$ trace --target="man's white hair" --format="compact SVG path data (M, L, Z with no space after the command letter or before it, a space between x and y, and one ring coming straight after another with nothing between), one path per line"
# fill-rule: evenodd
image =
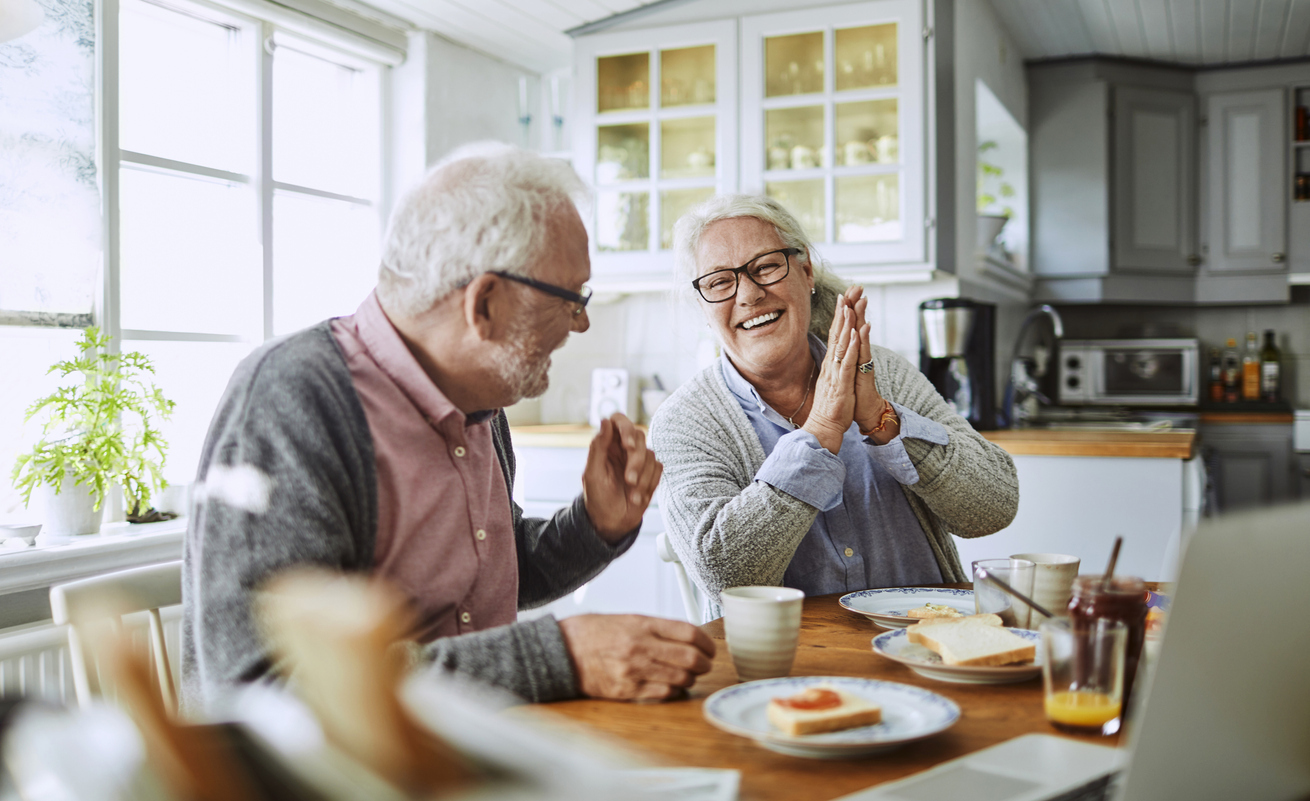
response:
M553 215L567 204L584 202L588 192L574 170L564 161L543 156L500 142L480 142L462 146L432 167L421 182L406 193L391 216L383 246L377 291L378 299L387 311L411 316L424 313L448 293L490 270L502 270L526 276L530 262L547 250Z
M778 201L766 195L722 194L710 198L686 212L674 225L673 238L677 290L694 298L697 293L690 283L699 275L696 257L701 237L710 225L721 220L745 217L755 218L773 226L785 247L800 249L800 254L791 258L793 266L811 263L816 292L811 297L811 315L810 331L826 340L833 319L837 298L845 291L846 285L823 262L813 261L812 244L799 221Z

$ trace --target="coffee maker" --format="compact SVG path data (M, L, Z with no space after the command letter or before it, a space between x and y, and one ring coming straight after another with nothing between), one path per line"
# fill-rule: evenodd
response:
M993 430L997 427L994 370L994 328L995 306L961 298L931 299L920 304L920 369L952 408L967 419L976 430Z

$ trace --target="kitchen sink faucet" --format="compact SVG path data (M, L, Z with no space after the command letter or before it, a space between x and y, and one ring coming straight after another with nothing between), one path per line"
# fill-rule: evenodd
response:
M1003 411L1004 417L1003 424L1008 427L1014 427L1027 421L1031 414L1025 404L1031 397L1048 406L1052 401L1040 392L1036 379L1029 370L1026 360L1020 359L1020 351L1026 334L1031 325L1043 316L1050 319L1054 338L1058 340L1063 337L1063 322L1057 310L1048 304L1043 304L1028 312L1021 324L1009 363L1009 377L1005 391ZM1049 365L1050 354L1047 359Z

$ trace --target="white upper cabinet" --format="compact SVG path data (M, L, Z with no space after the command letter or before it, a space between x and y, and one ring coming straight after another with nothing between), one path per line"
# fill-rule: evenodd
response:
M1195 254L1194 155L1195 147L1194 96L1190 93L1135 87L1117 87L1114 91L1114 123L1113 262L1116 269L1189 273L1194 270Z
M882 0L875 2L747 17L741 19L741 191L768 194L782 201L798 218L824 257L835 266L920 263L926 252L925 208L924 31L920 1L914 0Z
M648 288L667 286L671 276L672 225L685 210L718 192L733 191L737 185L737 22L728 20L599 35L578 39L575 46L576 106L575 110L574 167L597 191L589 225L593 254L593 283L599 287Z
M1286 224L1289 190L1286 170L1285 92L1284 88L1210 94L1207 105L1209 147L1208 162L1207 268L1211 271L1277 272L1286 270Z

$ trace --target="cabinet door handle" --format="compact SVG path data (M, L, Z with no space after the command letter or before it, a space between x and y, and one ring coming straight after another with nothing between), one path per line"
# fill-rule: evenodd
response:
M1187 257L1187 264L1191 266L1199 266L1203 261L1201 257L1197 254L1192 254Z
M1281 253L1274 253L1271 258L1274 263L1283 263L1285 260L1285 254L1280 252Z

